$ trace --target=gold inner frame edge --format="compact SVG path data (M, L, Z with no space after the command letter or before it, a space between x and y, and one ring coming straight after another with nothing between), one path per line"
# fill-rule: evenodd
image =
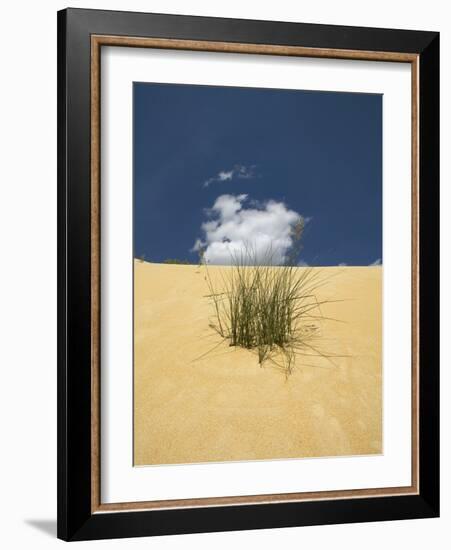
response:
M139 510L158 510L176 508L189 508L295 502L409 495L419 494L419 319L419 114L419 55L410 53L351 50L258 44L133 37L106 35L91 35L91 171L91 390L91 513L102 513ZM101 184L100 165L100 85L101 77L100 56L101 46L131 47L270 55L339 59L347 59L411 63L411 152L412 177L411 194L412 220L411 226L412 236L411 264L412 286L412 389L412 478L410 486L310 492L163 500L137 502L101 503L100 480L100 386L100 188Z

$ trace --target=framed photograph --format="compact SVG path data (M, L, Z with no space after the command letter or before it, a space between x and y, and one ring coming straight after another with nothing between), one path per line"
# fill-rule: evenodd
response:
M64 541L432 517L439 515L439 284L439 34L431 32L73 9L58 12L58 194L59 200L58 535Z

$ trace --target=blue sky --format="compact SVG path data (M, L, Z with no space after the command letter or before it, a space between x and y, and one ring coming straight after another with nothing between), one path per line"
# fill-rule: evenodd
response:
M170 258L186 259L195 263L198 258L198 248L203 247L209 263L226 263L231 250L237 251L246 241L260 251L269 245L276 250L280 261L286 259L292 243L291 229L299 218L304 219L305 227L298 263L310 265L369 265L382 259L382 95L142 83L134 83L134 255L155 263Z

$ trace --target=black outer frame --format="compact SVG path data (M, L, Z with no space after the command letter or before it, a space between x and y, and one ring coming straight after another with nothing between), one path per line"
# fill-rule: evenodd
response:
M434 32L395 30L307 24L76 9L58 11L58 537L64 540L80 540L327 524L435 517L439 515L439 81L439 34ZM420 108L419 239L420 274L419 283L420 338L419 439L420 495L286 503L243 505L182 509L103 513L91 513L91 294L90 164L90 34L183 39L419 54L420 63L419 104Z

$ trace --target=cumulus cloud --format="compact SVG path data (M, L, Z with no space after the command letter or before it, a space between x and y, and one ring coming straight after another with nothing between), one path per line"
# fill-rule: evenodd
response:
M204 182L203 187L207 187L211 184L217 182L221 182L230 181L234 179L252 179L256 177L255 172L256 166L252 165L248 166L238 164L229 170L223 170L219 171L216 175L211 177Z
M293 243L293 228L300 220L304 220L300 214L290 209L282 202L270 200L257 206L249 200L246 194L233 195L225 194L218 197L212 207L207 212L209 219L201 225L203 237L195 242L192 251L198 251L202 250L205 261L210 264L226 265L231 263L233 256L241 257L247 250L251 249L257 263L264 263L268 261L268 252L272 253L272 263L281 264L286 260Z
M382 260L383 259L379 258L377 259L373 262L368 265L370 266L378 266L382 265Z

